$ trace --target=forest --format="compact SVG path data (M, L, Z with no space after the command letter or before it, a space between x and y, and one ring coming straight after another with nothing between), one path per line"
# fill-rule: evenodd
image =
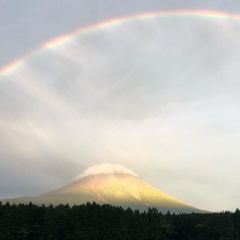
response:
M99 205L95 203L88 203L84 205L72 206L67 205L51 206L38 206L31 203L26 205L22 204L18 205L2 204L0 201L0 240L26 240L24 239L33 240L206 240L233 240L240 239L240 209L233 212L226 211L217 213L207 213L175 214L168 213L164 215L155 208L150 208L144 212L134 211L129 208L125 209L108 205Z

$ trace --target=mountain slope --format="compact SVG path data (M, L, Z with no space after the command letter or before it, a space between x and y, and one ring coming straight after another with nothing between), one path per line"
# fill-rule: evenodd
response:
M34 197L29 197L6 200L12 203L27 203L31 201L36 204L51 204L55 205L60 204L66 204L75 205L94 201L101 204L110 204L125 207L123 208L129 207L136 209L144 210L150 207L155 207L163 212L167 212L169 210L176 213L183 212L198 212L201 211L188 205L153 187L142 180L134 174L130 174L125 171L113 171L107 172L101 171L94 174L84 175L68 185L48 193Z

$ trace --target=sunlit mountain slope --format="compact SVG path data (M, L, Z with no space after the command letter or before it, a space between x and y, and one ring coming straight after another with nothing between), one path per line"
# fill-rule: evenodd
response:
M60 204L68 204L72 205L77 204L82 204L88 202L96 202L102 204L110 204L125 207L123 208L129 207L136 209L144 210L150 207L155 207L164 212L170 211L178 213L181 212L198 212L199 210L188 205L146 183L134 173L127 169L118 165L109 165L105 164L105 165L96 166L88 169L77 179L71 183L61 188L36 197L27 197L7 200L11 203L27 203L31 201L36 204L51 204L55 205Z

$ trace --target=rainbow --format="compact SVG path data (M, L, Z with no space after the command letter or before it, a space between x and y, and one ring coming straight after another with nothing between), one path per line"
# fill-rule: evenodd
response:
M38 53L44 49L53 49L71 40L75 36L83 33L95 31L116 26L129 22L137 20L145 20L154 18L159 17L163 18L168 17L200 17L213 19L226 20L236 20L236 21L240 20L240 14L230 13L225 12L221 11L203 10L165 10L167 11L151 12L143 13L135 15L121 17L119 18L111 19L98 23L81 28L67 34L59 36L47 42L36 49L14 61L0 68L0 77L8 75L15 71L30 57Z

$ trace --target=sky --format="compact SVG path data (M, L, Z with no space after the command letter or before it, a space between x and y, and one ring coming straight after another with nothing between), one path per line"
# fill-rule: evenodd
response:
M238 207L240 196L239 188L240 178L238 173L240 152L238 145L240 139L239 84L240 20L208 16L199 13L191 14L191 10L214 10L237 14L240 9L240 1L131 1L127 0L115 1L42 1L18 0L0 1L0 20L2 24L0 32L0 66L4 66L26 56L20 65L0 76L0 198L39 194L53 189L69 182L91 165L102 163L111 163L120 164L135 172L142 178L156 187L196 207L209 210L233 210ZM73 32L86 26L92 25L105 20L105 25L77 32L67 41L54 42L50 39ZM177 10L170 16L158 14L154 17L147 17L146 13L167 10ZM133 15L139 15L130 19L109 24L108 19ZM179 12L184 9L190 9L180 17Z

